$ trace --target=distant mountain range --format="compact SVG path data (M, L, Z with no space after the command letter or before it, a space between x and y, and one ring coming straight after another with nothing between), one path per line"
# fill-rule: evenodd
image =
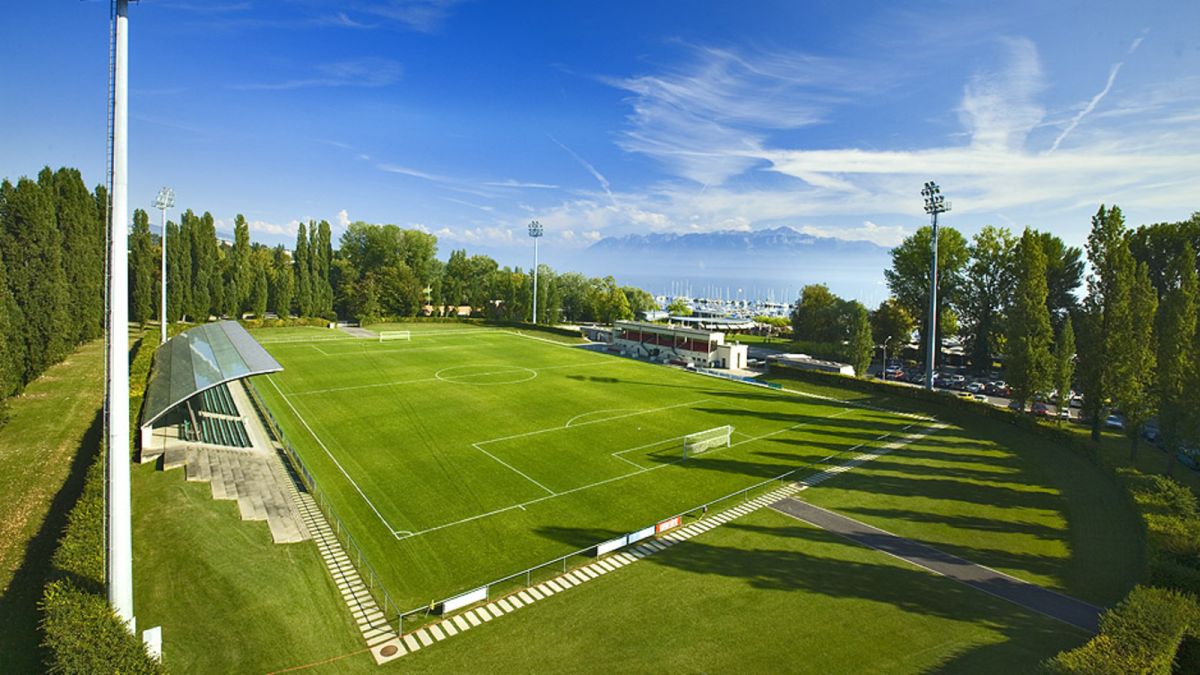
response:
M620 284L638 285L658 294L684 281L691 286L693 296L702 293L705 286L761 286L794 296L804 284L825 283L835 292L845 297L870 301L883 292L881 285L884 270L891 265L890 249L873 243L807 235L789 227L778 228L754 231L722 231L705 233L629 235L602 239L575 257L568 269L576 269L588 275L614 275Z

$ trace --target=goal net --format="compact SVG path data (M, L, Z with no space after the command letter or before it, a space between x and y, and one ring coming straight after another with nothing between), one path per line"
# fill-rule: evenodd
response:
M733 426L728 425L684 436L684 457L705 451L714 447L728 447L731 441L731 437L734 430Z
M406 330L401 331L381 331L379 334L379 341L381 342L391 340L411 340L410 331Z

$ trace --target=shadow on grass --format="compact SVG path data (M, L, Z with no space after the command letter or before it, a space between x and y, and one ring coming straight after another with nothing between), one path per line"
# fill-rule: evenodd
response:
M27 543L23 560L8 588L0 599L0 654L4 663L0 667L4 672L29 673L42 671L41 634L38 627L41 615L38 605L52 569L51 561L71 510L81 495L88 470L98 454L103 434L103 411L98 409L91 425L84 435L76 452L66 479L52 501L40 528L33 538ZM94 590L94 582L84 579L75 579L83 588Z
M730 535L742 540L739 545L719 546L692 539L642 560L691 575L715 575L743 580L753 589L790 592L795 591L841 599L854 599L888 604L905 612L977 625L1001 633L1008 639L1000 643L946 654L947 660L938 667L940 672L1033 672L1039 662L1062 649L1082 643L1087 636L1073 627L1046 619L1006 601L908 565L862 562L863 547L824 530L802 525L763 526L733 523L725 525ZM573 537L568 528L540 531L544 536L565 540ZM870 605L864 605L864 621L869 621Z
M990 532L1023 534L1050 541L1065 541L1064 532L1059 529L1037 524L993 519L974 516L934 514L908 510L868 508L851 506L839 508L838 513L859 519L863 517L888 518L897 518L915 522L947 525L956 529L967 529Z

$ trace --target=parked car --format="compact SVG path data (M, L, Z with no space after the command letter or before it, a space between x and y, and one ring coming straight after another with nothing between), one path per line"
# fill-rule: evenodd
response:
M1060 407L1057 412L1057 415L1059 419L1065 420L1069 421L1071 418L1070 409L1067 407Z
M1045 403L1037 402L1033 404L1030 410L1031 414L1042 417L1050 417L1050 412L1049 407Z
M975 393L972 399L978 402L987 403L988 399L986 395L979 393Z
M1080 395L1072 396L1069 402L1069 408L1082 408L1083 404L1083 397Z
M968 387L965 389L972 394L982 394L985 390L985 384L978 382L973 382L966 386Z
M1018 401L1014 400L1008 404L1008 409L1020 412L1024 412L1024 407L1022 403Z
M1124 426L1123 418L1116 414L1110 414L1106 419L1105 426L1112 429L1123 430Z

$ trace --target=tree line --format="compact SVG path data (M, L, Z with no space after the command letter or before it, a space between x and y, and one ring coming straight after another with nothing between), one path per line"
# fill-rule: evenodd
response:
M20 392L49 367L69 355L76 346L104 334L104 269L106 257L106 234L107 190L101 186L90 192L76 169L63 168L55 172L46 167L35 179L21 178L14 184L6 179L0 182L0 402Z
M938 339L960 334L973 369L986 373L999 357L1015 400L1023 404L1043 392L1058 389L1061 405L1072 386L1084 393L1084 410L1096 439L1111 407L1122 411L1133 459L1144 423L1158 416L1160 434L1169 447L1200 438L1200 341L1197 331L1200 212L1181 222L1127 228L1121 208L1101 206L1092 221L1085 249L1069 247L1052 234L1027 228L1018 237L1005 228L985 227L968 242L957 230L944 226L939 229L937 331L928 325L932 229L924 227L892 251L892 268L884 273L892 296L871 314L876 344L891 336L888 347L895 354L907 342L914 326L919 326L923 355L934 331ZM1090 270L1084 287L1084 253Z
M387 224L351 223L333 248L329 223L325 221L298 224L295 248L290 252L282 245L271 248L249 241L249 227L241 214L236 217L233 244L218 241L211 213L198 216L188 209L179 220L167 224L167 321L202 321L223 317L263 316L268 311L279 317L318 317L372 322L421 316L467 316L504 321L532 320L533 273L500 265L491 257L454 249L445 262L438 259L438 237L424 231ZM538 266L538 323L614 321L656 308L653 297L641 288L618 286L613 277L590 278L575 272L558 273L546 265ZM141 322L159 319L161 241L152 232L146 212L135 210L130 250L131 288L131 320Z

